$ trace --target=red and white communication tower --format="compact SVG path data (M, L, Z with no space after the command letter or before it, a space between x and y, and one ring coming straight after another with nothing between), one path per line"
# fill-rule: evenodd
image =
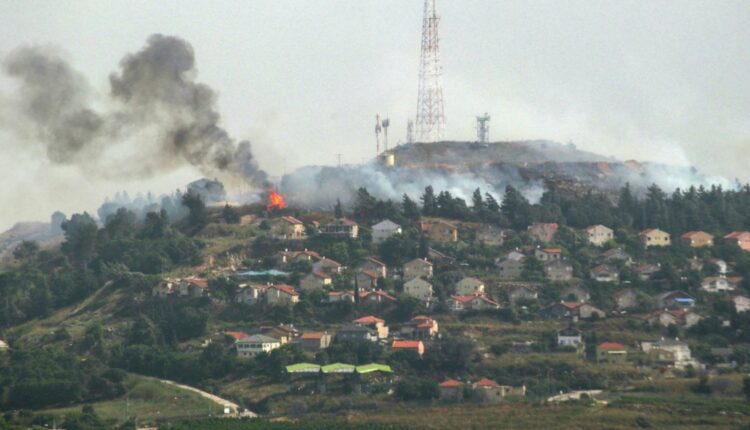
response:
M436 142L442 139L445 127L445 120L443 103L442 80L442 70L440 62L439 37L438 32L439 17L436 12L436 0L425 0L422 34L418 100L416 123L417 140L423 142Z

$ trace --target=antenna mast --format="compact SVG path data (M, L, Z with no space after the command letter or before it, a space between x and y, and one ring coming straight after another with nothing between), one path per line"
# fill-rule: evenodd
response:
M486 112L484 115L476 117L477 140L481 143L489 143L489 125L490 117Z
M380 145L379 136L382 130L381 127L379 115L376 115L375 133L376 137L376 156L380 153L380 149L379 151Z
M390 123L388 118L384 118L381 123L383 132L384 140L384 151L388 152L388 133L387 131Z
M442 79L442 68L440 62L439 37L438 32L439 17L436 12L436 0L425 0L422 33L417 114L416 118L417 138L422 142L436 142L442 139L445 127L445 120L443 102Z

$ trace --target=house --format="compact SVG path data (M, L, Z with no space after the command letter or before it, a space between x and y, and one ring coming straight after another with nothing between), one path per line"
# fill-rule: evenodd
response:
M721 292L734 291L737 287L732 283L730 283L726 276L713 276L704 278L701 283L701 290L708 292Z
M605 318L607 313L595 306L588 303L576 302L562 302L553 303L541 309L539 313L541 318L554 318L558 319L565 318L572 318L589 319L594 317L601 318Z
M679 368L683 368L689 364L693 364L693 360L691 355L691 351L687 343L675 338L674 340L670 339L663 339L651 342L641 342L642 351L646 354L650 361L663 365L673 366Z
M542 262L547 262L556 260L560 260L562 257L562 252L561 248L537 248L534 253L535 257Z
M602 264L595 267L591 269L590 274L590 278L598 282L606 282L610 283L619 281L619 271L615 268L606 264Z
M272 337L259 334L254 335L243 338L235 342L237 352L239 357L252 357L262 353L269 353L273 350L281 347L281 342L277 339Z
M386 264L379 260L373 257L368 257L358 266L357 270L362 272L367 271L373 272L378 274L378 276L387 277L387 268Z
M537 290L529 286L525 285L517 285L519 286L512 287L508 293L508 299L510 303L514 305L520 301L530 301L538 299L538 294Z
M438 385L439 393L439 399L445 401L457 401L463 399L463 383L454 379L448 379Z
M322 272L332 276L338 275L342 273L344 266L340 263L336 261L329 258L324 257L317 261L313 265L313 271Z
M253 284L241 284L238 286L238 290L235 296L235 302L242 304L253 305L257 303L264 297L267 286L263 285Z
M458 228L452 224L441 220L437 220L433 222L421 222L421 228L422 232L427 235L430 241L441 243L454 242L458 242Z
M599 224L586 227L584 230L588 243L595 246L601 246L610 241L614 239L614 231L603 225Z
M474 395L483 403L497 403L503 400L504 397L509 396L525 396L525 386L519 387L502 386L492 380L484 378L472 384L472 388Z
M578 284L569 286L561 291L561 300L580 302L586 302L590 300L590 294L588 290L581 285Z
M300 281L300 289L307 292L322 290L332 287L332 277L328 274L324 272L314 271L313 272L303 277Z
M607 314L603 310L589 303L579 303L577 307L577 312L580 319L600 318L605 318Z
M269 220L270 228L270 234L274 239L296 240L305 238L305 228L303 222L291 216L282 216L282 217Z
M714 236L708 233L701 231L692 231L685 233L680 236L681 241L688 246L695 248L706 247L710 247L714 245Z
M573 264L566 260L553 260L555 261L550 261L544 264L544 271L546 278L552 281L565 281L573 279Z
M9 345L4 340L0 340L0 352L3 352L9 350Z
M607 263L613 263L618 261L622 261L625 266L630 266L633 262L632 257L625 251L621 248L614 248L603 252L600 256L602 262Z
M569 347L577 347L583 343L582 338L582 332L578 329L574 327L570 326L565 329L561 330L557 332L557 342L558 346Z
M499 309L501 305L488 297L484 294L480 293L479 294L467 295L454 295L448 300L451 311L477 310Z
M682 291L674 290L659 294L654 297L654 302L658 308L670 308L668 309L691 307L695 305L695 299Z
M377 288L377 281L381 276L379 273L367 270L368 271L358 271L355 276L356 278L357 284L360 289L369 290Z
M300 332L293 325L285 324L279 324L275 326L260 326L260 333L264 335L272 337L279 340L283 346L284 345L293 341L300 336Z
M485 224L476 231L475 236L475 241L479 243L491 246L502 246L504 242L506 231L500 228L493 225Z
M437 321L426 316L418 315L402 325L400 333L403 338L410 339L427 340L437 336L439 328Z
M736 312L739 313L744 312L750 310L750 298L743 295L734 295L731 299L734 306Z
M639 234L639 238L643 246L647 248L650 247L660 247L667 246L671 245L671 237L668 233L656 228L651 228L643 231Z
M429 305L433 299L433 286L425 280L421 278L414 278L404 284L403 289L404 294L414 297L420 300L421 302Z
M720 259L712 258L714 259L709 259L707 262L715 268L716 272L720 275L726 275L729 271L729 267L727 262L721 259Z
M265 295L267 303L271 305L276 305L295 304L299 302L299 293L292 286L284 284L277 284L275 285L271 285L266 289L266 293Z
M291 263L300 262L308 262L313 263L321 259L321 256L316 252L305 249L304 251L291 251L287 250L279 252L275 255L277 261L280 266L284 266Z
M403 350L416 352L421 359L424 353L424 343L420 340L393 340L391 347L391 351L394 352Z
M178 282L177 289L179 296L184 297L191 297L195 298L206 297L209 295L208 288L208 280L204 278L192 277L188 277Z
M558 223L534 223L527 228L527 233L533 240L544 243L548 243L553 241L559 227Z
M643 264L632 268L633 273L642 281L646 281L650 280L653 276L661 270L660 264Z
M336 338L338 341L351 342L365 341L378 342L379 339L377 331L365 326L357 324L348 324L339 328L339 329L336 333Z
M373 290L371 291L360 291L360 302L364 304L375 305L384 305L397 303L399 301L397 299L386 292L382 290Z
M622 344L610 342L604 342L596 346L596 361L599 363L616 363L621 364L626 362L628 352L626 347Z
M680 327L688 328L694 325L702 319L704 318L691 310L673 309L663 309L652 312L645 317L646 321L651 325L660 325L666 327L673 325Z
M346 302L355 303L355 299L353 291L332 291L328 293L327 298L328 303Z
M525 255L517 251L513 251L495 263L499 271L499 277L502 279L517 279L521 277L524 267L524 263Z
M395 235L402 233L402 227L388 219L386 219L376 224L372 225L372 238L374 243L378 244Z
M403 276L404 282L416 278L423 278L427 279L432 277L433 273L433 264L428 261L424 259L417 258L408 262L403 265Z
M330 334L324 331L325 332L305 332L295 340L304 350L315 352L326 348L330 345L332 337Z
M456 285L456 295L470 295L476 293L485 293L485 287L484 282L476 278L472 277L465 277L459 281Z
M351 323L364 326L376 331L378 339L384 339L388 337L389 329L384 320L374 316L370 315L356 319Z
M741 249L745 251L750 251L750 232L746 231L735 231L728 234L723 238L726 243L737 246Z
M152 288L152 295L156 297L164 298L170 296L176 290L176 286L179 281L177 280L167 278L163 280L158 284Z
M633 308L638 306L638 302L637 295L635 291L631 289L624 289L618 291L614 293L613 297L615 301L617 309L621 310Z
M358 238L358 229L359 227L357 223L351 220L344 218L337 218L327 224L322 228L320 233L324 235L340 237L354 238Z

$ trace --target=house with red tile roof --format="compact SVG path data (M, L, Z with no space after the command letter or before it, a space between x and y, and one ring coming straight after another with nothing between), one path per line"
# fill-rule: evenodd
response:
M671 238L670 234L666 232L656 228L649 228L639 233L639 238L643 246L647 248L652 247L660 247L667 246L671 245Z
M283 304L294 304L299 302L299 294L294 287L284 284L275 284L269 286L266 290L266 302L272 305Z
M413 351L417 353L421 359L424 353L424 343L420 340L393 340L391 347L391 351L394 352L402 350Z
M358 229L359 227L357 223L347 218L340 218L334 220L327 224L321 229L320 233L324 235L353 238L358 238Z
M726 243L738 246L741 249L745 251L750 251L750 232L746 231L734 231L724 236L724 240Z
M319 332L306 332L294 340L305 350L315 352L326 348L330 345L332 337L328 332L321 331Z
M328 274L323 272L317 271L313 271L313 272L303 277L300 281L300 289L307 292L319 290L324 290L331 287L332 283L332 277Z
M250 335L244 332L240 331L227 331L223 334L230 336L236 341L250 336Z
M448 379L438 385L439 391L439 396L440 400L451 401L457 401L463 399L463 383L454 379Z
M297 240L305 238L305 231L304 224L299 220L291 216L282 216L282 217L270 219L268 223L270 224L270 232L271 236L277 239L282 239Z
M500 304L481 293L470 295L453 295L449 300L449 306L452 311L477 310L496 309L500 309Z
M422 315L414 316L409 322L403 324L400 332L402 337L409 339L427 340L436 336L439 330L439 326L437 321L429 317Z
M596 358L599 363L605 362L606 363L625 363L627 359L627 348L623 345L619 343L609 342L603 342L596 347Z
M706 247L710 247L714 245L714 236L708 233L701 231L691 231L685 233L680 236L681 241L688 246L695 248Z
M353 320L352 323L354 324L366 327L377 331L377 337L380 339L384 339L388 337L389 329L384 320L375 316L370 315Z
M534 255L539 261L543 262L547 262L562 259L562 248L538 248L534 250Z
M324 257L314 263L313 264L313 271L322 272L332 276L339 275L343 271L344 267L342 264L332 259Z

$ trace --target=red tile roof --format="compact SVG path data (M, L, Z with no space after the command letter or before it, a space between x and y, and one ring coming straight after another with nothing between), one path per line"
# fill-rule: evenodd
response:
M331 276L323 272L318 271L314 271L313 270L312 275L322 279L331 279Z
M248 334L241 331L228 331L224 333L234 338L235 340L239 340L241 339L249 336Z
M495 387L499 386L495 381L485 378L483 378L475 383L476 386L483 387Z
M605 343L601 343L598 347L599 349L608 350L618 350L625 349L627 348L623 345L618 343L608 342L603 342Z
M422 341L416 340L394 340L392 344L392 349L419 349L422 344Z
M284 216L281 218L285 221L291 223L289 224L303 225L303 222L299 220L294 217L290 216Z
M320 339L324 337L325 333L323 332L306 332L301 335L301 339Z
M454 379L449 379L439 384L439 387L444 388L456 388L461 387L462 383Z
M283 284L279 284L275 285L272 285L268 288L276 289L287 294L294 296L298 296L299 294L295 289L295 288L289 285Z
M359 318L354 320L353 323L367 324L380 323L385 323L385 320L379 318L371 315Z
M193 277L189 277L185 279L185 281L202 289L204 289L208 288L208 280L204 278Z

